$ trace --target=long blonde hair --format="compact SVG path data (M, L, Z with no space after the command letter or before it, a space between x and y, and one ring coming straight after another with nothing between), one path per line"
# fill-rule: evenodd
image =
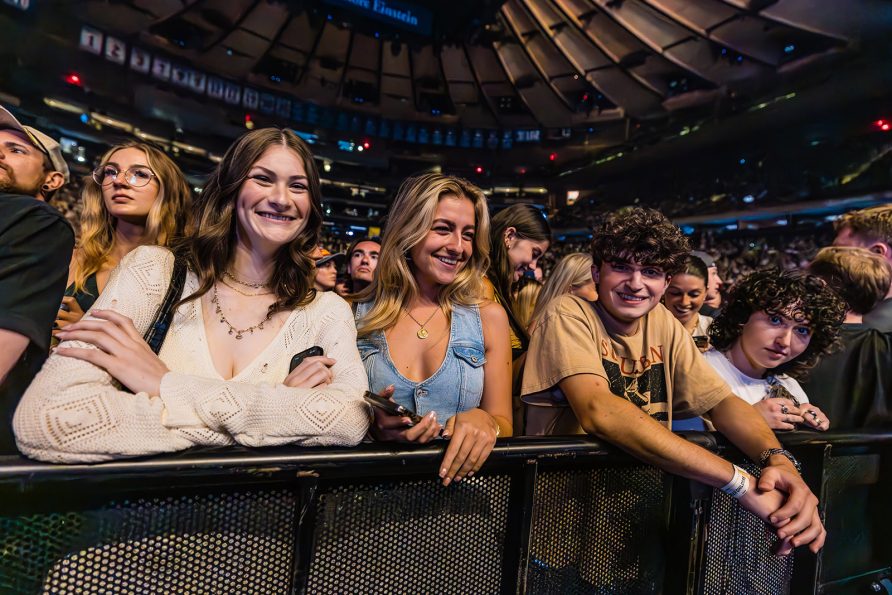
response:
M539 299L543 286L541 282L531 277L523 276L514 286L514 294L511 306L516 319L525 329L528 328Z
M104 165L116 151L134 147L143 152L146 158L146 163L155 175L159 185L158 194L146 218L145 240L147 244L167 247L184 233L188 221L191 198L189 187L181 170L164 152L153 146L138 142L127 142L113 147L104 154L99 163ZM85 284L88 277L102 269L114 247L116 219L106 209L102 194L102 187L89 175L84 178L84 187L82 193L82 205L80 242L75 254L73 281L75 292L85 291Z
M592 280L592 273L593 259L590 253L572 253L563 257L556 266L546 281L539 295L537 303L530 320L530 324L534 324L543 314L546 306L558 296L568 293L573 289L582 286Z
M464 179L441 174L425 174L403 182L391 207L381 246L380 255L373 282L357 295L357 302L374 301L374 305L357 324L359 336L364 336L390 328L397 322L401 310L419 294L419 288L413 274L408 254L412 248L425 240L434 220L438 203L444 196L453 195L471 200L475 213L475 232L472 255L451 283L440 288L438 302L449 317L452 303L467 305L481 303L483 292L483 277L489 265L489 215L485 196L480 189Z

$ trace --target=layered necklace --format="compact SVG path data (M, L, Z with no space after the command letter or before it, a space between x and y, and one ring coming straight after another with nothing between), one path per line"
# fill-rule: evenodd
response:
M428 318L422 323L417 320L412 315L408 310L404 308L404 310L411 320L416 323L420 327L416 333L416 336L420 339L424 340L429 336L429 332L425 327L440 310L439 305Z
M254 330L263 330L266 323L270 321L273 314L272 310L269 310L265 318L260 322L244 329L239 329L232 325L225 316L221 307L216 282L213 287L213 294L211 302L215 307L215 312L221 324L225 324L229 328L228 335L234 335L236 340L241 340L246 332L253 334ZM227 271L223 271L224 278L228 278L240 285L256 289L260 289L268 287L268 282L253 283L240 280ZM254 293L248 293L228 283L225 280L221 282L231 289L244 296L251 297L271 294L273 291L266 291Z
M251 282L242 280L236 277L228 271L224 271L223 276L230 279L236 283L245 287L256 289L264 288L268 287L269 283L268 281L262 282ZM243 293L243 295L264 295L262 294L249 294ZM228 284L227 285L224 280L224 284L234 289L234 287Z

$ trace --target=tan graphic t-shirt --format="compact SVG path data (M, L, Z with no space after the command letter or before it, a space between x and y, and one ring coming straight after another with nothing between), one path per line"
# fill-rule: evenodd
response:
M687 417L702 415L732 393L729 387L705 360L684 328L661 304L642 318L637 332L631 335L609 333L599 316L606 316L599 305L571 295L565 295L550 304L532 335L525 368L521 393L527 406L527 434L559 434L584 433L558 385L562 379L578 374L594 374L603 378L614 395L628 400L668 427L673 415Z

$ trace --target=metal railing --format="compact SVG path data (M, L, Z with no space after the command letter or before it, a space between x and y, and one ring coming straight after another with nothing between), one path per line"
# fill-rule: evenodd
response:
M817 557L801 547L791 558L772 555L773 533L724 494L645 465L600 442L586 437L501 439L480 474L444 489L436 477L443 444L417 447L367 443L353 449L280 448L195 450L169 456L92 465L48 465L18 458L0 458L0 592L45 593L667 593L833 593L892 592L888 531L892 527L891 500L892 433L857 434L796 432L780 438L803 461L805 479L820 498L829 533L826 547ZM714 434L683 433L687 439L742 463L742 457Z

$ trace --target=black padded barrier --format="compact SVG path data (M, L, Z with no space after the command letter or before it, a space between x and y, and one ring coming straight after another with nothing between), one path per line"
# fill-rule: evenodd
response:
M764 524L721 493L659 471L587 437L502 439L479 475L444 489L435 476L443 445L417 447L365 444L353 449L213 449L189 451L172 456L92 465L47 465L16 457L0 458L0 593L574 593L585 594L710 593L876 593L892 587L888 541L892 520L888 509L891 433L823 434L796 432L780 438L805 464L804 478L820 496L829 534L826 548L817 557L801 547L793 557L779 558L770 553L776 539ZM685 438L742 464L744 458L714 434L684 433Z

